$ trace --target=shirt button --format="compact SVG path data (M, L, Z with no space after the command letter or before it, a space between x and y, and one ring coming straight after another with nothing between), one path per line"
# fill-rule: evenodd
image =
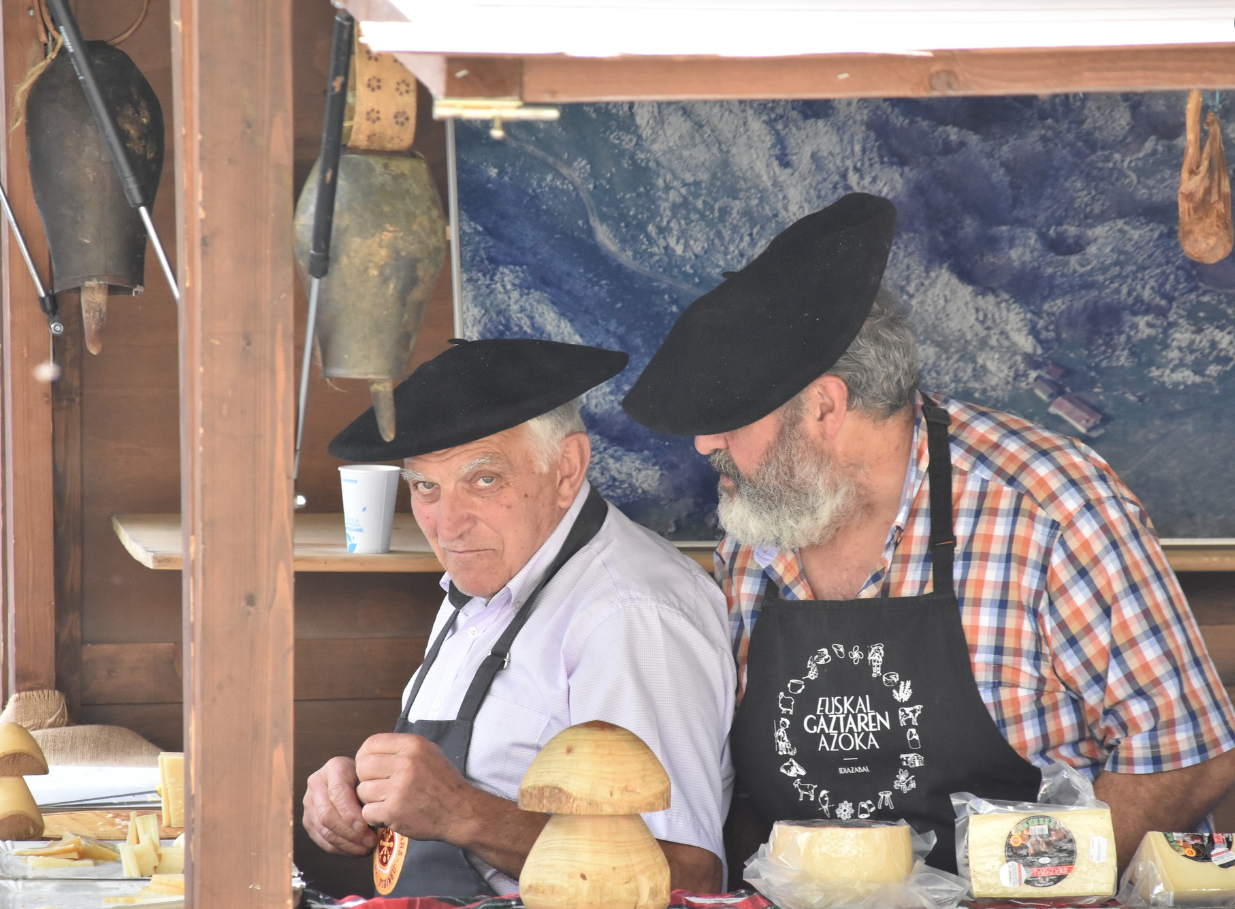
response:
M433 706L433 710L436 711L441 709L443 701L439 699L434 702Z
M468 630L468 635L473 638L477 636L479 632L478 628L473 627Z

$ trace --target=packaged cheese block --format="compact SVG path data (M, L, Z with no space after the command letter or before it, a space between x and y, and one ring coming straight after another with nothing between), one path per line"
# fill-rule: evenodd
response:
M1042 811L1032 813L1011 811L969 815L967 846L971 890L975 898L997 897L1050 899L1075 896L1110 896L1115 893L1117 874L1115 844L1109 808L1066 809L1043 805Z
M820 882L841 882L876 886L906 880L914 866L910 827L906 824L880 821L837 821L796 822L779 821L774 825L769 845L771 858L802 871Z
M1149 832L1144 837L1128 869L1127 880L1145 904L1167 906L1209 906L1235 903L1235 853L1232 849L1235 834L1173 833Z
M43 818L33 797L24 779L20 776L0 777L0 839L9 840L29 840L41 837L44 829Z
M29 731L18 723L6 722L0 724L0 776L46 775L49 770L43 751Z
M163 752L159 754L160 783L158 788L162 801L162 824L167 827L184 827L185 783L184 754Z

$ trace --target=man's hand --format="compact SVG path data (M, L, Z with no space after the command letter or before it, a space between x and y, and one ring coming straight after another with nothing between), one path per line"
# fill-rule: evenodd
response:
M363 818L369 825L389 827L406 836L421 840L439 840L461 845L458 832L470 817L473 798L478 791L467 782L437 745L419 735L395 733L373 735L362 745L356 756L355 772L359 782L355 792L363 806Z
M327 852L339 854L364 855L376 846L376 837L363 819L361 805L356 793L357 779L355 763L350 757L335 757L310 776L303 802L304 807L303 826L314 841Z
M1180 769L1156 773L1134 774L1102 772L1094 783L1095 796L1111 806L1119 869L1121 873L1131 860L1145 833L1149 831L1192 831L1224 796L1235 781L1235 751L1230 751L1202 763Z

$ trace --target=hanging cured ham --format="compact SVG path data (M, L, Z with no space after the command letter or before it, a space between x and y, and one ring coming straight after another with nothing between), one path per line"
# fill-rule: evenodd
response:
M1216 263L1230 254L1235 237L1232 224L1230 186L1218 119L1211 108L1205 119L1206 138L1202 149L1200 116L1203 92L1194 90L1189 93L1186 112L1186 144L1178 197L1180 218L1178 236L1185 255L1194 260L1209 264Z

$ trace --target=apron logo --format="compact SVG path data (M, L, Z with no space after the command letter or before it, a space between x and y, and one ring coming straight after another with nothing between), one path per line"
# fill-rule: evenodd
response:
M837 819L869 818L878 810L893 810L892 790L905 794L916 788L916 780L911 771L923 767L926 759L916 751L922 747L917 729L923 708L922 704L907 704L913 697L913 683L893 671L884 672L885 646L877 642L866 647L834 643L819 648L807 658L803 677L790 679L777 695L773 739L776 754L786 759L778 768L791 781L798 802L813 802L824 817L832 817L831 791L808 779L808 770L795 759L799 749L790 736L796 727L817 738L815 751L838 754L842 760L856 762L858 752L881 749L880 734L893 733L892 716L895 711L899 730L903 730L909 752L899 754L901 766L887 788L856 794L840 801L834 808ZM833 664L843 666L847 661L858 667L865 660L873 679L879 679L894 703L882 710L872 694L832 695L813 698L806 692L807 683L818 680ZM851 763L835 767L836 774L871 774L869 764Z
M393 891L401 873L408 846L408 839L389 828L381 828L379 835L379 839L373 855L373 878L376 891L380 896L387 896Z

